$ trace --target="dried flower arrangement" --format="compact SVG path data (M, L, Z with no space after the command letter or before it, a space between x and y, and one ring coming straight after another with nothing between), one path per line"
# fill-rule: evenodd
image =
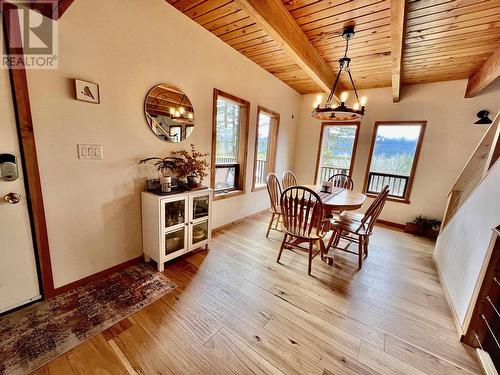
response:
M175 155L181 156L176 160L176 171L179 178L192 177L197 177L202 181L204 177L208 175L206 171L209 167L209 163L204 159L209 153L201 153L195 150L194 144L191 144L191 150L182 150L173 152L174 156Z

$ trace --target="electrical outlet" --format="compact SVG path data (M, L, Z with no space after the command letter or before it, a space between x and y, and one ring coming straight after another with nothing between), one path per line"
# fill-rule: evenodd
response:
M79 144L77 145L78 153L78 158L81 159L85 159L102 160L103 158L103 154L102 145L86 144Z

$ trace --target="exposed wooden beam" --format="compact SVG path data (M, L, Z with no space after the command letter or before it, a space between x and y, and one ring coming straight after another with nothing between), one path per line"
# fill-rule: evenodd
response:
M405 33L406 9L407 0L391 0L391 42L392 72L392 90L393 102L399 102L401 94L403 69L402 61L403 59L404 39Z
M489 59L469 78L465 94L465 98L469 98L473 97L478 94L497 78L500 74L500 45Z
M335 78L335 74L311 43L295 20L283 4L281 0L235 0L236 3L261 27L278 43L289 53L293 59L327 94L331 88Z

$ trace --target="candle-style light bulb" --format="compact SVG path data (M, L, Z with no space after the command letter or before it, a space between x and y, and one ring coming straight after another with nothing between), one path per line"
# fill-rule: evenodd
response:
M316 99L316 103L321 103L323 99L322 95L320 94L321 95L317 95Z
M184 115L185 109L182 105L179 109L179 111L182 115L183 113Z
M178 111L175 111L175 117L180 117L181 116L180 111L176 110Z
M193 119L193 114L192 113L188 113L188 117L189 119Z
M170 108L170 113L171 115L175 115L175 108Z
M313 104L313 108L317 108L319 105L319 103L318 102L314 102Z
M360 103L356 103L353 105L353 109L355 110L359 110L360 105L358 104Z
M340 97L340 101L344 103L346 102L348 97L348 93L345 91L341 93Z
M367 99L364 95L360 100L361 107L362 106L366 106L367 100Z

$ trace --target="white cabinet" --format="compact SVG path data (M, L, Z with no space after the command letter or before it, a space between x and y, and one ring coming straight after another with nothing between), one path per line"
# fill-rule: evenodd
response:
M143 249L146 262L152 259L157 262L159 271L163 271L165 262L193 250L204 246L208 249L211 236L212 189L181 193L164 196L160 196L149 192L142 192L141 198L142 204L142 227Z

